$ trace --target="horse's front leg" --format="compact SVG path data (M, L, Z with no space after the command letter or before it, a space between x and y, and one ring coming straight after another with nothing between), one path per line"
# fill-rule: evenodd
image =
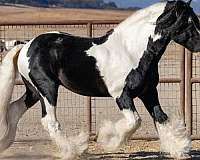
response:
M183 158L187 157L190 150L191 145L191 141L186 131L184 121L179 117L168 117L166 113L164 113L160 105L158 97L158 93L156 87L151 87L142 94L139 97L152 117L156 125L160 140L161 144L161 147L162 151L169 153L174 157L179 158Z
M106 151L113 151L117 149L139 128L141 121L139 114L138 114L134 105L133 100L128 94L127 92L123 92L120 98L116 99L118 105L123 115L123 118L119 120L115 123L110 121L105 121L102 127L100 128L98 136L98 141Z

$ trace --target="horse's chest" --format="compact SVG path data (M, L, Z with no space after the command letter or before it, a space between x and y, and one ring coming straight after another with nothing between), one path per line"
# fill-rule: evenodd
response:
M103 79L107 87L109 92L114 98L118 97L121 93L123 89L125 84L125 80L127 76L133 67L134 68L139 63L137 58L134 59L128 56L121 54L106 54L106 52L103 52L103 54L99 55L96 54L95 57L97 59L97 63L96 64L100 72L100 75Z

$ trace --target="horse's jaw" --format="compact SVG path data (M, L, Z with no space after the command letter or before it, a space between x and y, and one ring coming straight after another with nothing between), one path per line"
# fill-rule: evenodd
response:
M196 30L198 31L197 40L193 43L195 43L194 50L194 52L200 52L200 30Z
M200 52L200 31L199 33L196 37L195 35L195 38L193 38L189 41L187 46L185 47L192 52Z
M173 40L177 43L183 46L189 50L189 51L194 52L200 52L200 31L198 30L193 31L195 30L188 32L181 35L177 38L171 40ZM189 34L190 36L190 37L188 36Z

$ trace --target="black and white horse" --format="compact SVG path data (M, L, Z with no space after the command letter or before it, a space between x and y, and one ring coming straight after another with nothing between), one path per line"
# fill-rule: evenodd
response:
M1 93L0 98L0 150L6 150L14 140L17 123L23 114L38 101L41 101L42 111L42 123L44 127L49 133L51 138L55 140L57 144L68 159L72 159L76 156L81 154L87 147L88 135L83 133L76 137L66 138L63 136L61 128L56 116L56 105L59 85L61 85L74 92L82 95L89 96L103 97L111 96L115 99L124 117L115 123L108 122L100 129L98 141L105 149L112 150L117 148L139 128L141 120L133 101L134 97L139 97L142 101L155 122L157 126L162 145L164 146L166 152L170 152L174 156L181 158L190 151L190 140L185 132L184 124L181 121L176 129L169 125L168 117L161 108L156 87L159 79L158 70L158 63L168 44L173 40L187 48L191 51L200 51L200 26L198 18L195 14L190 6L190 2L185 2L178 0L159 3L138 11L105 35L98 38L86 38L73 36L67 33L55 32L41 34L23 46L19 45L10 51L5 58L1 66L0 81L0 89ZM26 87L26 93L18 100L9 104L14 84L15 75L17 68L22 77Z

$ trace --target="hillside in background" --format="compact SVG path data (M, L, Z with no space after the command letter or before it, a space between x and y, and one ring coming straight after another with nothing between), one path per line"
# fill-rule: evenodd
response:
M56 23L64 23L69 21L96 20L112 20L122 20L133 14L133 11L127 10L112 10L92 9L80 9L60 8L47 8L33 7L21 5L17 6L1 6L0 13L0 23L3 24L21 23L25 22L26 23L36 23L34 24L41 23L47 23L51 22Z
M135 10L146 7L153 4L164 0L0 0L0 4L5 5L19 4L32 6L43 7L56 7L75 8L83 8L102 9L130 9ZM200 13L200 0L193 0L192 2L192 6L196 12Z
M33 6L46 7L58 7L75 8L85 8L102 9L116 9L117 7L117 5L113 2L104 2L104 0L0 0L0 4L20 4Z
M109 2L115 2L118 7L121 8L125 8L136 7L143 8L158 2L163 1L161 0L103 0L108 3ZM192 0L192 6L196 12L200 13L200 0ZM185 0L187 1L189 0Z

